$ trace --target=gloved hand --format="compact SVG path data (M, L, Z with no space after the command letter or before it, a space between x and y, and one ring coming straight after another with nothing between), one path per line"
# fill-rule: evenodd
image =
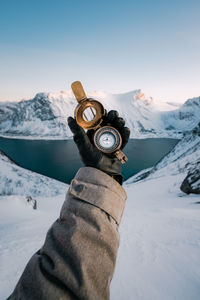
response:
M112 154L106 154L97 149L94 145L93 137L95 130L88 130L86 134L85 130L77 124L76 120L69 116L68 120L68 124L71 130L74 135L74 140L77 146L82 160L85 166L93 167L98 169L106 173L116 179L121 185L123 180L121 173L121 162ZM130 129L124 126L125 122L119 115L117 111L112 110L105 116L101 125L105 127L108 123L113 127L114 127L120 132L122 139L122 144L121 149L123 149L127 143L130 135Z

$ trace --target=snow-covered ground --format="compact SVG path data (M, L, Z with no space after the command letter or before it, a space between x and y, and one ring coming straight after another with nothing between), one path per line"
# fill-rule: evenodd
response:
M127 203L121 226L120 227L121 241L115 274L111 286L111 299L116 300L126 299L147 300L198 300L200 293L200 237L199 233L200 223L200 205L194 203L200 201L200 195L193 195L187 196L180 192L179 188L185 174L173 176L168 176L127 185L126 188L128 195Z
M63 195L51 197L36 197L38 209L37 210L33 210L31 205L28 204L25 196L0 196L0 299L6 299L12 291L22 272L26 264L34 252L40 248L43 243L47 231L51 224L58 218L60 209L64 200L65 196L63 193Z
M175 300L198 300L200 293L200 237L199 233L200 223L200 205L194 204L200 200L199 195L191 195L187 196L180 192L179 187L186 174L168 176L139 182L132 184L124 185L128 195L127 202L122 222L120 226L121 241L115 273L111 286L111 299L116 300ZM25 266L32 254L40 248L45 238L46 231L59 214L60 209L64 200L65 194L55 197L37 197L38 203L38 210L33 210L28 204L23 196L0 196L0 299L4 299L11 293Z
M54 196L63 193L66 189L67 185L63 183L48 177L31 171L23 168L17 165L10 159L0 150L0 196L7 195L23 195L24 197L29 196ZM1 205L0 208L1 210Z

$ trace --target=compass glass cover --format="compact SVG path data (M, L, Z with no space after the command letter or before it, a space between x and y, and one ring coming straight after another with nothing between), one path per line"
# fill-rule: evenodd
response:
M109 132L105 132L104 134L103 132L99 138L99 143L103 148L108 149L113 147L116 142L116 139L113 133Z
M103 126L97 130L94 136L94 142L96 147L101 151L105 153L111 153L117 150L121 145L121 138L120 134L115 128L108 126Z

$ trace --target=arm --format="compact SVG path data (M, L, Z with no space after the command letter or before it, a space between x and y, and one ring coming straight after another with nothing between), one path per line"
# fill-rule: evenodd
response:
M88 167L80 169L71 184L67 194L66 199L61 210L60 217L52 226L48 231L44 245L31 259L28 263L13 293L8 300L19 299L25 299L29 300L44 299L52 300L65 299L109 299L109 285L113 275L119 241L118 227L120 222L124 207L126 198L126 193L119 183L110 176L96 168Z
M109 285L113 275L119 241L118 228L124 208L126 198L126 194L122 186L121 164L116 157L106 155L101 152L93 145L92 141L93 131L86 132L78 125L74 119L70 117L68 121L69 126L74 135L74 140L78 148L81 157L86 167L79 170L76 176L72 181L63 206L61 210L60 217L52 226L48 232L44 245L31 259L28 263L13 293L8 300L58 300L71 299L100 300L109 298ZM130 130L125 126L125 121L119 117L117 111L110 111L103 121L118 129L122 137L122 150L128 141Z

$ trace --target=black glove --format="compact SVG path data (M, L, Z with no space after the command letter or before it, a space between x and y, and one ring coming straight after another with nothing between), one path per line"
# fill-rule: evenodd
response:
M69 116L68 120L68 124L71 130L74 135L74 140L77 146L82 160L85 166L93 167L98 169L106 173L116 179L121 185L123 180L121 173L121 162L112 154L106 154L97 149L94 145L93 138L95 130L88 130L86 134L85 130L77 124L76 120ZM117 111L111 110L104 118L101 125L105 127L108 123L113 127L114 127L120 132L122 139L122 144L121 149L123 149L127 143L130 135L130 129L124 126L125 122L119 115Z

